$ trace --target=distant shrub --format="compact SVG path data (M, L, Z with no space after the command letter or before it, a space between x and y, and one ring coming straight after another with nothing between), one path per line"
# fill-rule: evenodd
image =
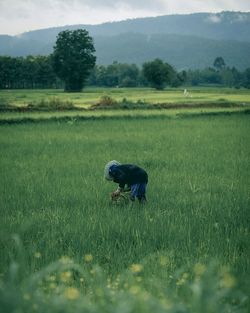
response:
M106 96L102 96L100 100L95 104L91 106L91 109L99 109L108 110L123 109L125 110L142 109L163 108L161 104L154 104L145 102L145 100L141 99L140 99L135 102L131 100L130 100L125 97L120 101L119 102L110 97L105 95Z
M145 103L145 101L140 99L135 102L132 101L127 99L128 98L123 98L123 100L119 103L119 107L125 109L147 109L152 108L153 104L149 104Z
M74 103L68 100L64 101L56 97L54 97L48 100L46 100L42 99L41 101L37 102L28 103L27 110L46 110L50 111L59 110L70 110L75 109Z
M92 105L92 108L105 108L103 109L108 108L113 108L117 104L116 100L115 100L111 97L108 95L104 95L102 96L101 96L99 100L96 104Z
M145 101L140 99L138 101L134 102L126 98L124 98L120 101L118 102L109 96L105 95L106 96L102 96L98 103L91 106L92 109L148 109L153 107L154 106L155 108L155 105L145 103Z

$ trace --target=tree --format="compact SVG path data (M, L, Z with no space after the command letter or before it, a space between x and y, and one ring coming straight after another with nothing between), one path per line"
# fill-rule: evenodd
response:
M210 67L208 68L206 68L202 69L200 73L201 77L202 83L209 84L220 84L221 82L221 76L219 72L214 69Z
M117 87L115 86L124 87L134 87L138 85L139 72L139 68L134 64L122 64L117 62L113 62L113 64L106 66L100 65L95 66L90 75L88 80L88 84L92 85L112 87Z
M137 86L138 83L139 69L136 64L128 64L124 63L126 64L118 64L119 74L119 86L124 87L133 87Z
M170 83L174 73L174 70L171 65L168 64L159 59L155 59L154 61L144 63L143 66L143 74L148 81L151 85L153 87L157 89L157 90L161 90L165 88L166 83Z
M187 78L187 74L185 70L182 71L178 73L174 73L173 78L171 80L171 87L178 87L182 85L186 82Z
M250 89L250 68L248 68L244 71L243 76L243 86L246 88Z
M60 32L57 37L56 43L54 47L54 51L52 55L52 61L55 73L57 74L57 76L65 82L65 91L69 91L74 92L81 91L83 87L86 80L95 64L96 58L93 54L95 50L93 43L93 39L89 35L87 31L82 29L71 31L68 30Z
M221 57L217 57L214 61L213 66L218 70L223 70L221 69L225 68L226 65L224 59Z
M42 88L49 88L49 87L54 85L56 80L55 74L52 67L51 61L51 57L49 56L36 56L35 59L35 61L37 65L36 75L35 77L36 89L37 87Z
M220 72L221 80L222 84L226 86L233 87L234 83L234 76L232 70L228 67L226 68L225 68Z

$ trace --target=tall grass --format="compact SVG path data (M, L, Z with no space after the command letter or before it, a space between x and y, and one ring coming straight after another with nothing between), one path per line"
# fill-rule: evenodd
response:
M175 120L161 118L136 120L129 119L88 121L68 123L50 123L1 126L0 139L1 148L0 165L1 225L1 252L0 263L2 276L0 290L1 302L6 308L6 312L20 308L20 312L38 311L65 312L123 312L247 312L247 295L249 291L247 276L249 272L248 246L249 230L249 153L250 125L248 116L205 117ZM111 159L135 163L145 168L149 172L148 203L143 208L137 204L116 206L110 203L109 194L116 186L103 180L103 166ZM74 259L63 267L60 260ZM37 284L32 285L34 278Z

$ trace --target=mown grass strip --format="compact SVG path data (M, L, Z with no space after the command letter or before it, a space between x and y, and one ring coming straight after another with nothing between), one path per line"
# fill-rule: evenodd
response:
M29 117L25 116L25 117L4 118L0 118L0 125L11 124L39 123L44 122L72 122L72 123L80 121L93 120L107 120L130 119L145 119L168 118L166 119L175 118L200 117L201 116L223 116L245 114L250 114L250 109L242 109L244 110L230 111L213 111L193 112L177 113L173 115L163 114L148 114L138 113L134 114L108 115L102 115L104 114L96 115L74 115L70 116L66 115L60 116L36 117Z
M64 102L56 101L51 103L43 102L39 105L40 104L35 105L15 106L8 104L0 106L0 112L16 112L20 113L37 112L51 112L74 111L85 112L99 110L133 110L138 109L143 110L162 109L166 110L175 109L193 109L200 108L204 109L215 108L238 108L250 106L244 103L224 101L220 102L211 102L209 103L205 102L191 103L187 102L175 103L164 102L160 103L155 103L133 102L127 100L119 102L113 101L112 98L110 103L99 103L92 105L88 108L75 106L70 102Z

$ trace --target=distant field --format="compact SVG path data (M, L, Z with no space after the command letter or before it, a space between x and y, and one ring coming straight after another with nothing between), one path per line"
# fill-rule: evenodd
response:
M8 103L15 106L19 106L26 105L30 103L35 104L40 102L43 100L48 100L53 98L57 98L63 101L71 101L74 105L85 108L97 103L102 95L108 95L117 101L121 101L125 98L131 102L142 101L153 104L160 103L174 103L178 104L187 103L193 104L198 103L238 103L242 104L246 103L250 103L250 90L241 89L219 88L187 88L189 94L185 97L183 93L184 87L183 88L173 89L167 89L163 91L158 91L148 88L86 88L82 93L66 93L61 90L0 90L0 103Z
M180 119L161 116L150 118L152 114L162 114L161 110L149 111L148 118L131 119L123 115L131 112L108 112L115 115L120 113L121 118L88 120L84 121L31 123L12 125L0 125L0 215L0 305L4 312L101 313L105 312L158 313L195 313L248 312L250 287L248 277L250 266L249 258L250 156L250 116L246 114L237 114L230 116L200 116ZM149 172L148 203L143 208L137 204L116 206L110 202L109 195L116 184L103 181L103 166L111 159L135 163L145 168ZM153 99L172 99L180 91L156 93L137 90L136 94L131 93L131 99L144 96ZM230 94L225 92L223 96L249 99L249 93ZM89 90L84 101L89 97L96 102L97 92ZM119 88L109 91L115 97L123 97ZM48 118L53 113L30 113L35 116ZM192 94L198 101L199 91L195 90ZM207 92L206 97L214 97L216 93ZM34 90L34 99L39 95ZM67 95L59 92L62 97Z

